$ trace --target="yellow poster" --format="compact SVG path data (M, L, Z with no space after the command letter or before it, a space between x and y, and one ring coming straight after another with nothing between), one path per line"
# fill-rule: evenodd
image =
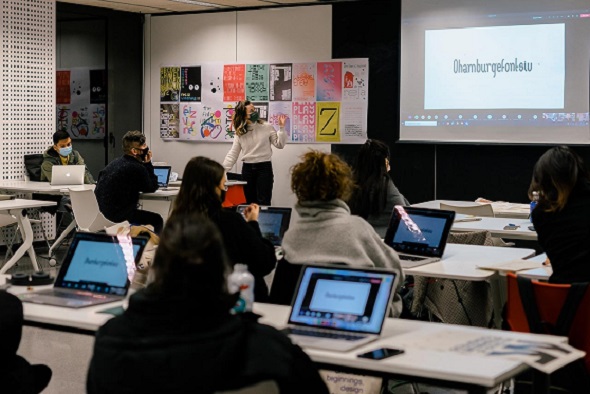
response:
M340 102L316 102L316 142L340 142L340 130L339 126L340 112Z

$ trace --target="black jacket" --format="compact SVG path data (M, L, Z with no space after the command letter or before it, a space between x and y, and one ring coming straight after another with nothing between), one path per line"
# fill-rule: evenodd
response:
M114 222L118 222L129 220L139 201L140 192L155 192L158 188L158 181L151 162L146 163L142 163L133 157L128 155L124 155L110 162L99 174L95 192L100 210L106 218Z
M539 204L532 212L533 223L538 235L538 242L546 253L551 262L553 272L549 282L567 284L577 282L590 282L590 184L580 184L574 188L563 210L556 212L545 212Z
M266 302L268 299L268 288L264 280L264 276L268 275L276 267L276 260L275 249L271 242L263 238L257 221L246 222L238 212L222 209L216 212L210 212L210 218L218 227L223 237L226 249L230 262L234 265L240 263L248 265L248 269L255 278L255 300L258 302Z
M130 298L129 308L124 314L109 321L98 331L88 375L87 390L88 394L101 393L209 393L220 390L230 390L248 386L260 381L273 380L278 383L281 393L327 393L326 387L308 356L285 336L273 328L248 319L251 314L237 316L229 315L227 307L220 307L224 303L201 299L164 299L150 292L149 288L137 293Z

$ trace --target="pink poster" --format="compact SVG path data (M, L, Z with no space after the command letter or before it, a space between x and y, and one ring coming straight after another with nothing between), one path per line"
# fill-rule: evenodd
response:
M316 110L316 102L293 102L292 105L291 141L296 142L310 143L315 141Z
M317 101L341 101L342 95L342 62L317 62Z
M245 99L245 64L237 64L235 65L224 65L223 74L223 101L228 102L240 101Z
M293 65L293 101L315 101L316 74L316 63L297 63Z

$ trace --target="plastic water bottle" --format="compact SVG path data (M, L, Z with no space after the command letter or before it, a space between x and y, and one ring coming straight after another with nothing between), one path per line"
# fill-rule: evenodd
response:
M530 213L529 217L531 222L532 222L532 213L535 208L537 205L539 198L539 194L537 191L533 191L532 193L533 199L530 204Z
M233 273L228 277L228 288L231 293L239 292L240 294L238 301L231 311L233 314L247 312L251 312L253 308L254 298L254 277L248 270L246 264L235 264Z

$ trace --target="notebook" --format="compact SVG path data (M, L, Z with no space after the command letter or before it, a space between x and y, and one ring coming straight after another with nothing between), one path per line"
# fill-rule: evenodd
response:
M402 268L411 268L439 261L443 255L449 233L455 217L455 212L442 210L410 207L394 206L391 219L385 237L384 242L398 252Z
M148 239L140 237L132 238L125 236L114 236L103 234L78 232L75 235L52 289L48 289L19 295L20 299L24 302L53 305L74 308L79 308L123 300L127 294L131 278L135 271L135 265L139 260Z
M306 347L339 351L348 351L379 338L381 333L384 321L388 314L393 294L394 285L398 279L394 272L380 269L359 269L342 266L305 266L302 271L292 304L288 327L285 331L294 343Z
M86 168L85 165L53 165L52 168L52 173L50 185L84 185L84 177Z
M158 183L159 189L164 189L168 188L171 170L171 166L154 166L154 173L158 179Z
M275 207L265 206L260 206L260 211L258 221L263 237L267 239L275 246L281 246L282 240L286 231L289 227L292 212L292 208ZM244 210L248 205L239 205L236 210L242 214Z

